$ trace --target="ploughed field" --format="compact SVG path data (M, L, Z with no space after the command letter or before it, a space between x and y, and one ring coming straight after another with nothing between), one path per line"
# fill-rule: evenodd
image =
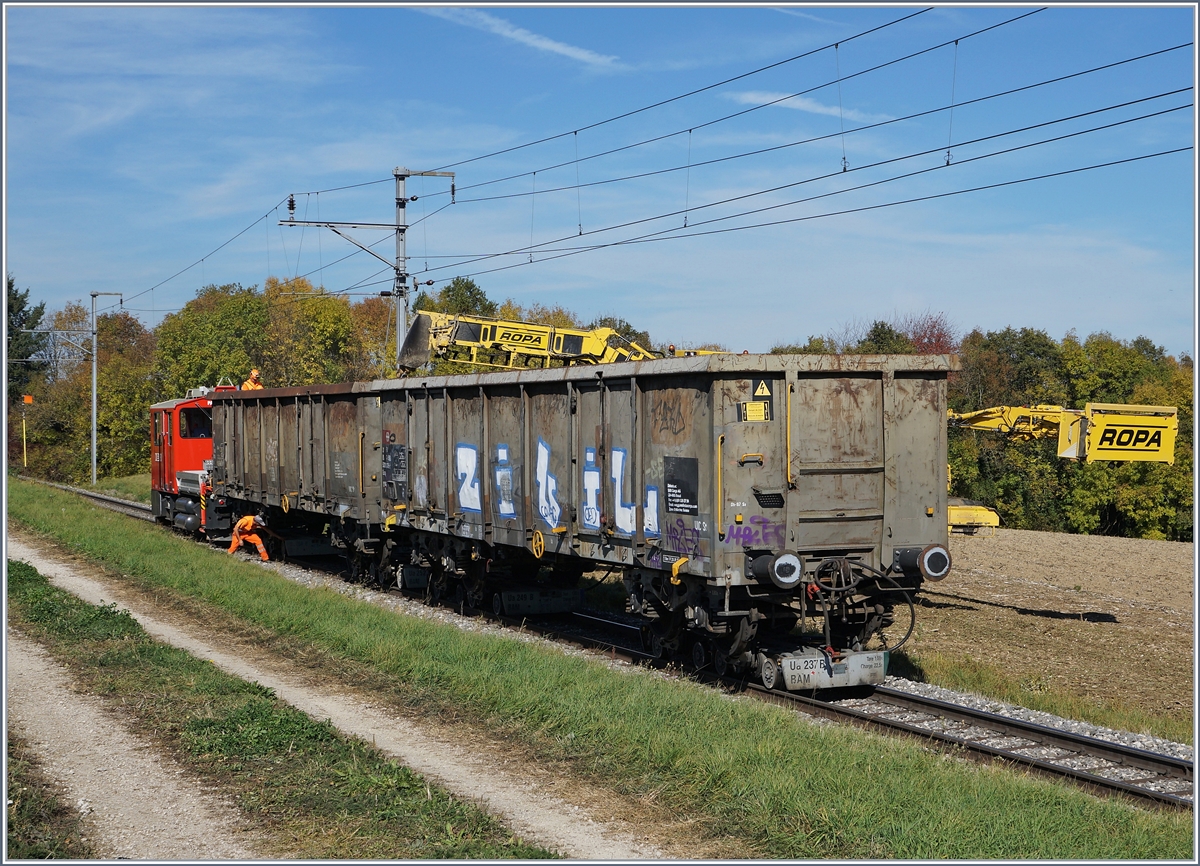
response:
M1190 718L1192 703L1194 610L1193 545L1188 543L1000 529L995 537L951 536L952 572L942 583L927 583L913 638L905 649L919 664L934 655L997 669L1031 697L1049 690L1115 706L1141 707L1147 714Z

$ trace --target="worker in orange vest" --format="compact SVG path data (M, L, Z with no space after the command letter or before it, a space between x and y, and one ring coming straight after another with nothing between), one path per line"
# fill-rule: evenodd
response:
M282 537L267 528L265 519L261 516L251 515L246 515L237 522L233 529L232 540L228 552L232 554L239 549L243 543L253 544L258 550L261 560L265 562L269 560L267 552L261 538L257 533L260 530L282 541Z
M252 369L249 377L242 385L241 390L256 390L265 388L261 382L259 370L255 369Z

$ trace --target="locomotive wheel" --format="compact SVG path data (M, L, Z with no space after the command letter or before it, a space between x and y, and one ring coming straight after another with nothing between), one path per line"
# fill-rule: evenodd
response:
M666 653L664 642L661 635L652 630L650 633L648 651L654 659L663 659Z
M708 654L703 641L696 641L692 647L692 663L695 669L699 670L704 668L708 661Z
M760 667L760 676L763 686L769 690L775 689L779 678L779 671L778 666L774 660L768 657L763 657Z
M455 606L461 610L467 606L467 594L465 586L462 581L456 581L455 590Z

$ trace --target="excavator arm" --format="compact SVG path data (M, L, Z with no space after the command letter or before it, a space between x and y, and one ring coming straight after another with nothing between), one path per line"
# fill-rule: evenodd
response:
M999 406L966 413L949 412L948 421L950 427L998 432L1020 441L1045 438L1058 438L1058 457L1089 462L1100 460L1174 463L1175 440L1178 432L1178 413L1176 407L1095 403L1088 403L1082 411L1049 405L1026 407Z

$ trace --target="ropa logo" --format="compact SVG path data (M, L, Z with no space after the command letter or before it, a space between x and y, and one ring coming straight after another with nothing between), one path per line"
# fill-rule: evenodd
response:
M519 343L536 343L540 342L540 335L529 333L522 333L507 331L503 331L499 336L498 340Z
M1162 447L1162 428L1152 429L1142 427L1133 428L1127 427L1110 427L1104 429L1100 438L1099 447L1104 448L1132 448L1149 450Z

